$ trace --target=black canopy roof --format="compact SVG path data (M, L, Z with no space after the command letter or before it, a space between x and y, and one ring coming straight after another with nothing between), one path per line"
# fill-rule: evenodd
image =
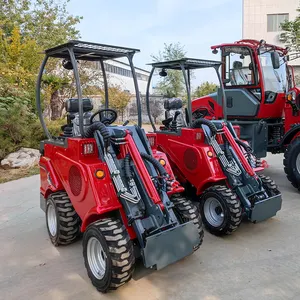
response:
M220 66L223 62L217 61L200 59L188 58L182 58L182 59L170 61L161 62L157 62L149 64L156 68L163 68L168 69L181 70L181 64L186 70L193 69L199 69L203 68L216 67Z
M116 46L101 44L75 40L70 41L61 45L45 50L45 52L49 57L53 57L67 59L70 57L68 49L72 48L74 53L77 60L84 60L93 61L111 59L119 58L128 56L140 51L139 49L135 49Z

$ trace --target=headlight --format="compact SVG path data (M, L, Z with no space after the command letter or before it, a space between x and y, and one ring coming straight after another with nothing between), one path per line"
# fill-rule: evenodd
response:
M291 91L287 93L286 97L287 101L295 101L296 99L296 92L295 91Z

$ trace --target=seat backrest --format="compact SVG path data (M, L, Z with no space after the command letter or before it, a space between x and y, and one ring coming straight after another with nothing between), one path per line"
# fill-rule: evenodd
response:
M177 126L178 128L187 127L184 115L183 108L182 110L183 104L182 99L178 98L169 98L171 99L166 99L164 102L165 115L166 119L173 117L171 118L173 118L176 112L180 112L176 120L177 120Z
M243 65L242 66L242 62L238 61L234 61L233 64L233 68L231 72L231 84L234 85L244 85L248 84L248 82L247 78L242 69Z
M67 112L71 114L80 112L79 111L79 102L78 98L73 98L65 101L65 108ZM82 98L83 104L83 112L87 112L92 110L93 109L93 105L92 100L88 98L84 98L83 100Z

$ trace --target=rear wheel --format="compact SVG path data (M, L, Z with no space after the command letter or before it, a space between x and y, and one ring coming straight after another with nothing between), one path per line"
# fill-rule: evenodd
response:
M98 291L105 293L107 291L116 289L130 280L134 269L135 259L132 242L130 239L126 229L118 219L105 218L90 225L85 232L83 238L83 253L85 264L89 278Z
M81 221L74 208L66 192L59 192L51 194L47 199L46 206L46 222L49 236L51 241L55 246L62 245L66 245L71 243L75 241L80 235L80 227Z
M195 247L195 250L199 249L203 241L204 234L202 221L201 216L197 208L191 201L180 195L174 195L170 200L174 203L174 207L175 213L179 218L182 222L186 222L193 221L193 222L197 228L199 234L200 240L199 244Z
M241 222L242 218L242 210L240 201L235 194L229 189L225 186L212 186L204 191L201 197L200 205L200 209L203 221L206 227L212 234L219 235L228 235L235 231L239 226Z
M298 137L289 144L284 154L284 161L283 159L284 169L288 179L292 184L292 185L300 191L300 137Z

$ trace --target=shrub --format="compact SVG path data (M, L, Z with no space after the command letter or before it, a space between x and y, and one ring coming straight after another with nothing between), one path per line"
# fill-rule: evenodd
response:
M16 151L22 147L29 147L38 149L40 141L46 138L41 125L36 115L31 112L30 100L22 98L12 97L0 97L0 160L10 153ZM67 122L64 118L59 120L46 122L48 129L52 135L57 136L61 133L61 126Z

